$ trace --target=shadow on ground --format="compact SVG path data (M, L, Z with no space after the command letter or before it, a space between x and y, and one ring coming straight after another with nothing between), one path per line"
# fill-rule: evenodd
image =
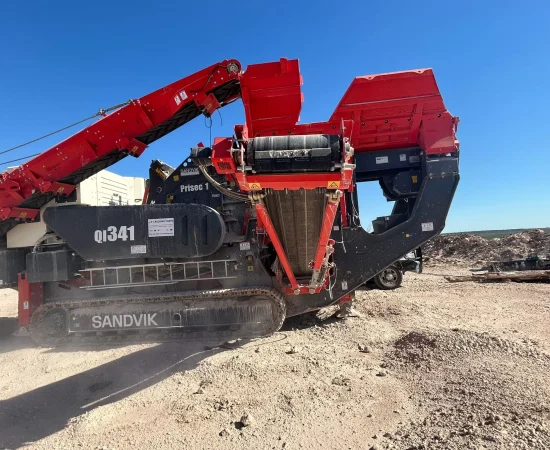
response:
M26 348L36 347L36 344L28 337L17 337L12 335L17 329L17 318L9 317L0 317L0 354L7 353Z
M200 361L227 349L214 343L205 350L205 345L200 343L186 345L179 342L170 342L142 349L97 367L0 402L0 448L20 448L26 444L42 439L63 429L71 419L101 406L116 402L156 384L180 371L193 369Z
M1 339L10 335L16 331L17 327L17 318L13 317L0 317L0 339Z
M248 340L240 340L230 344L223 342L189 342L175 341L141 349L99 366L0 402L0 448L19 448L54 434L65 428L71 419L75 418L98 407L116 402L165 380L175 373L195 368L200 361L222 351L229 351L246 344ZM316 325L323 326L337 319L320 320L313 313L292 318L286 320L281 332L274 334L275 341L271 340L264 342L260 340L254 345L268 345L287 338L285 331L307 328ZM0 354L38 346L29 337L16 337L5 333L0 336ZM120 347L126 345L104 346L80 347L64 346L47 350L43 353L105 350L110 347ZM11 324L6 323L6 330L11 328Z

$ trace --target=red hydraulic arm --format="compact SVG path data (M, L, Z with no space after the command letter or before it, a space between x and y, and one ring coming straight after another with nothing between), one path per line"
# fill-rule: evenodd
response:
M43 195L43 205L55 194L70 194L77 183L96 172L116 162L126 155L139 156L149 144L203 113L209 115L221 106L240 97L239 78L242 65L236 60L226 60L213 65L135 100L129 101L127 105L103 117L98 121L11 171L0 174L0 220L10 219L33 220L39 212L40 203L34 208L24 205L32 198ZM96 164L96 170L86 170L87 174L82 173L83 168L94 168Z

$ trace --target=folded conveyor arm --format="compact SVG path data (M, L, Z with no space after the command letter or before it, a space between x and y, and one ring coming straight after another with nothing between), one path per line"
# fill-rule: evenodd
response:
M241 72L241 64L235 60L227 60L215 64L135 100L131 100L121 108L103 116L96 122L11 171L0 174L0 237L20 221L35 220L41 207L57 195L68 195L83 180L129 155L137 157L153 142L183 125L201 114L210 115L218 108L240 97L239 77Z

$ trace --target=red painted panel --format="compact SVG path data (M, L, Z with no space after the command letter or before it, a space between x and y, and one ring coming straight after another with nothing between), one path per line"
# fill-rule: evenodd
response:
M298 121L303 99L300 87L302 83L298 60L288 60L283 58L278 62L249 65L240 79L242 94L242 99L245 111L246 123L249 137L264 135L267 131L272 129L285 130L292 129Z
M29 327L32 314L42 304L43 298L43 288L42 283L30 283L28 282L26 273L20 273L18 276L18 327Z

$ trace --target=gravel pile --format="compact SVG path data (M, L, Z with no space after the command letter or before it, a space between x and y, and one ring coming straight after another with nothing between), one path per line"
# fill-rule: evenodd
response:
M524 232L510 235L503 238L487 239L476 235L462 234L437 236L426 244L423 249L425 255L436 261L453 261L477 264L483 264L493 261L508 261L537 255L541 257L550 257L550 235L542 230L531 230Z
M543 374L550 369L550 357L538 347L538 342L526 339L520 342L484 333L455 329L451 331L415 331L407 333L395 342L393 351L388 354L385 365L416 387L413 399L429 412L422 420L405 423L398 429L386 434L377 448L382 449L499 449L548 449L550 445L550 432L546 419L550 412L548 394L541 391L540 386L548 382L548 376L541 376L531 369L538 368ZM521 364L529 370L517 370Z

